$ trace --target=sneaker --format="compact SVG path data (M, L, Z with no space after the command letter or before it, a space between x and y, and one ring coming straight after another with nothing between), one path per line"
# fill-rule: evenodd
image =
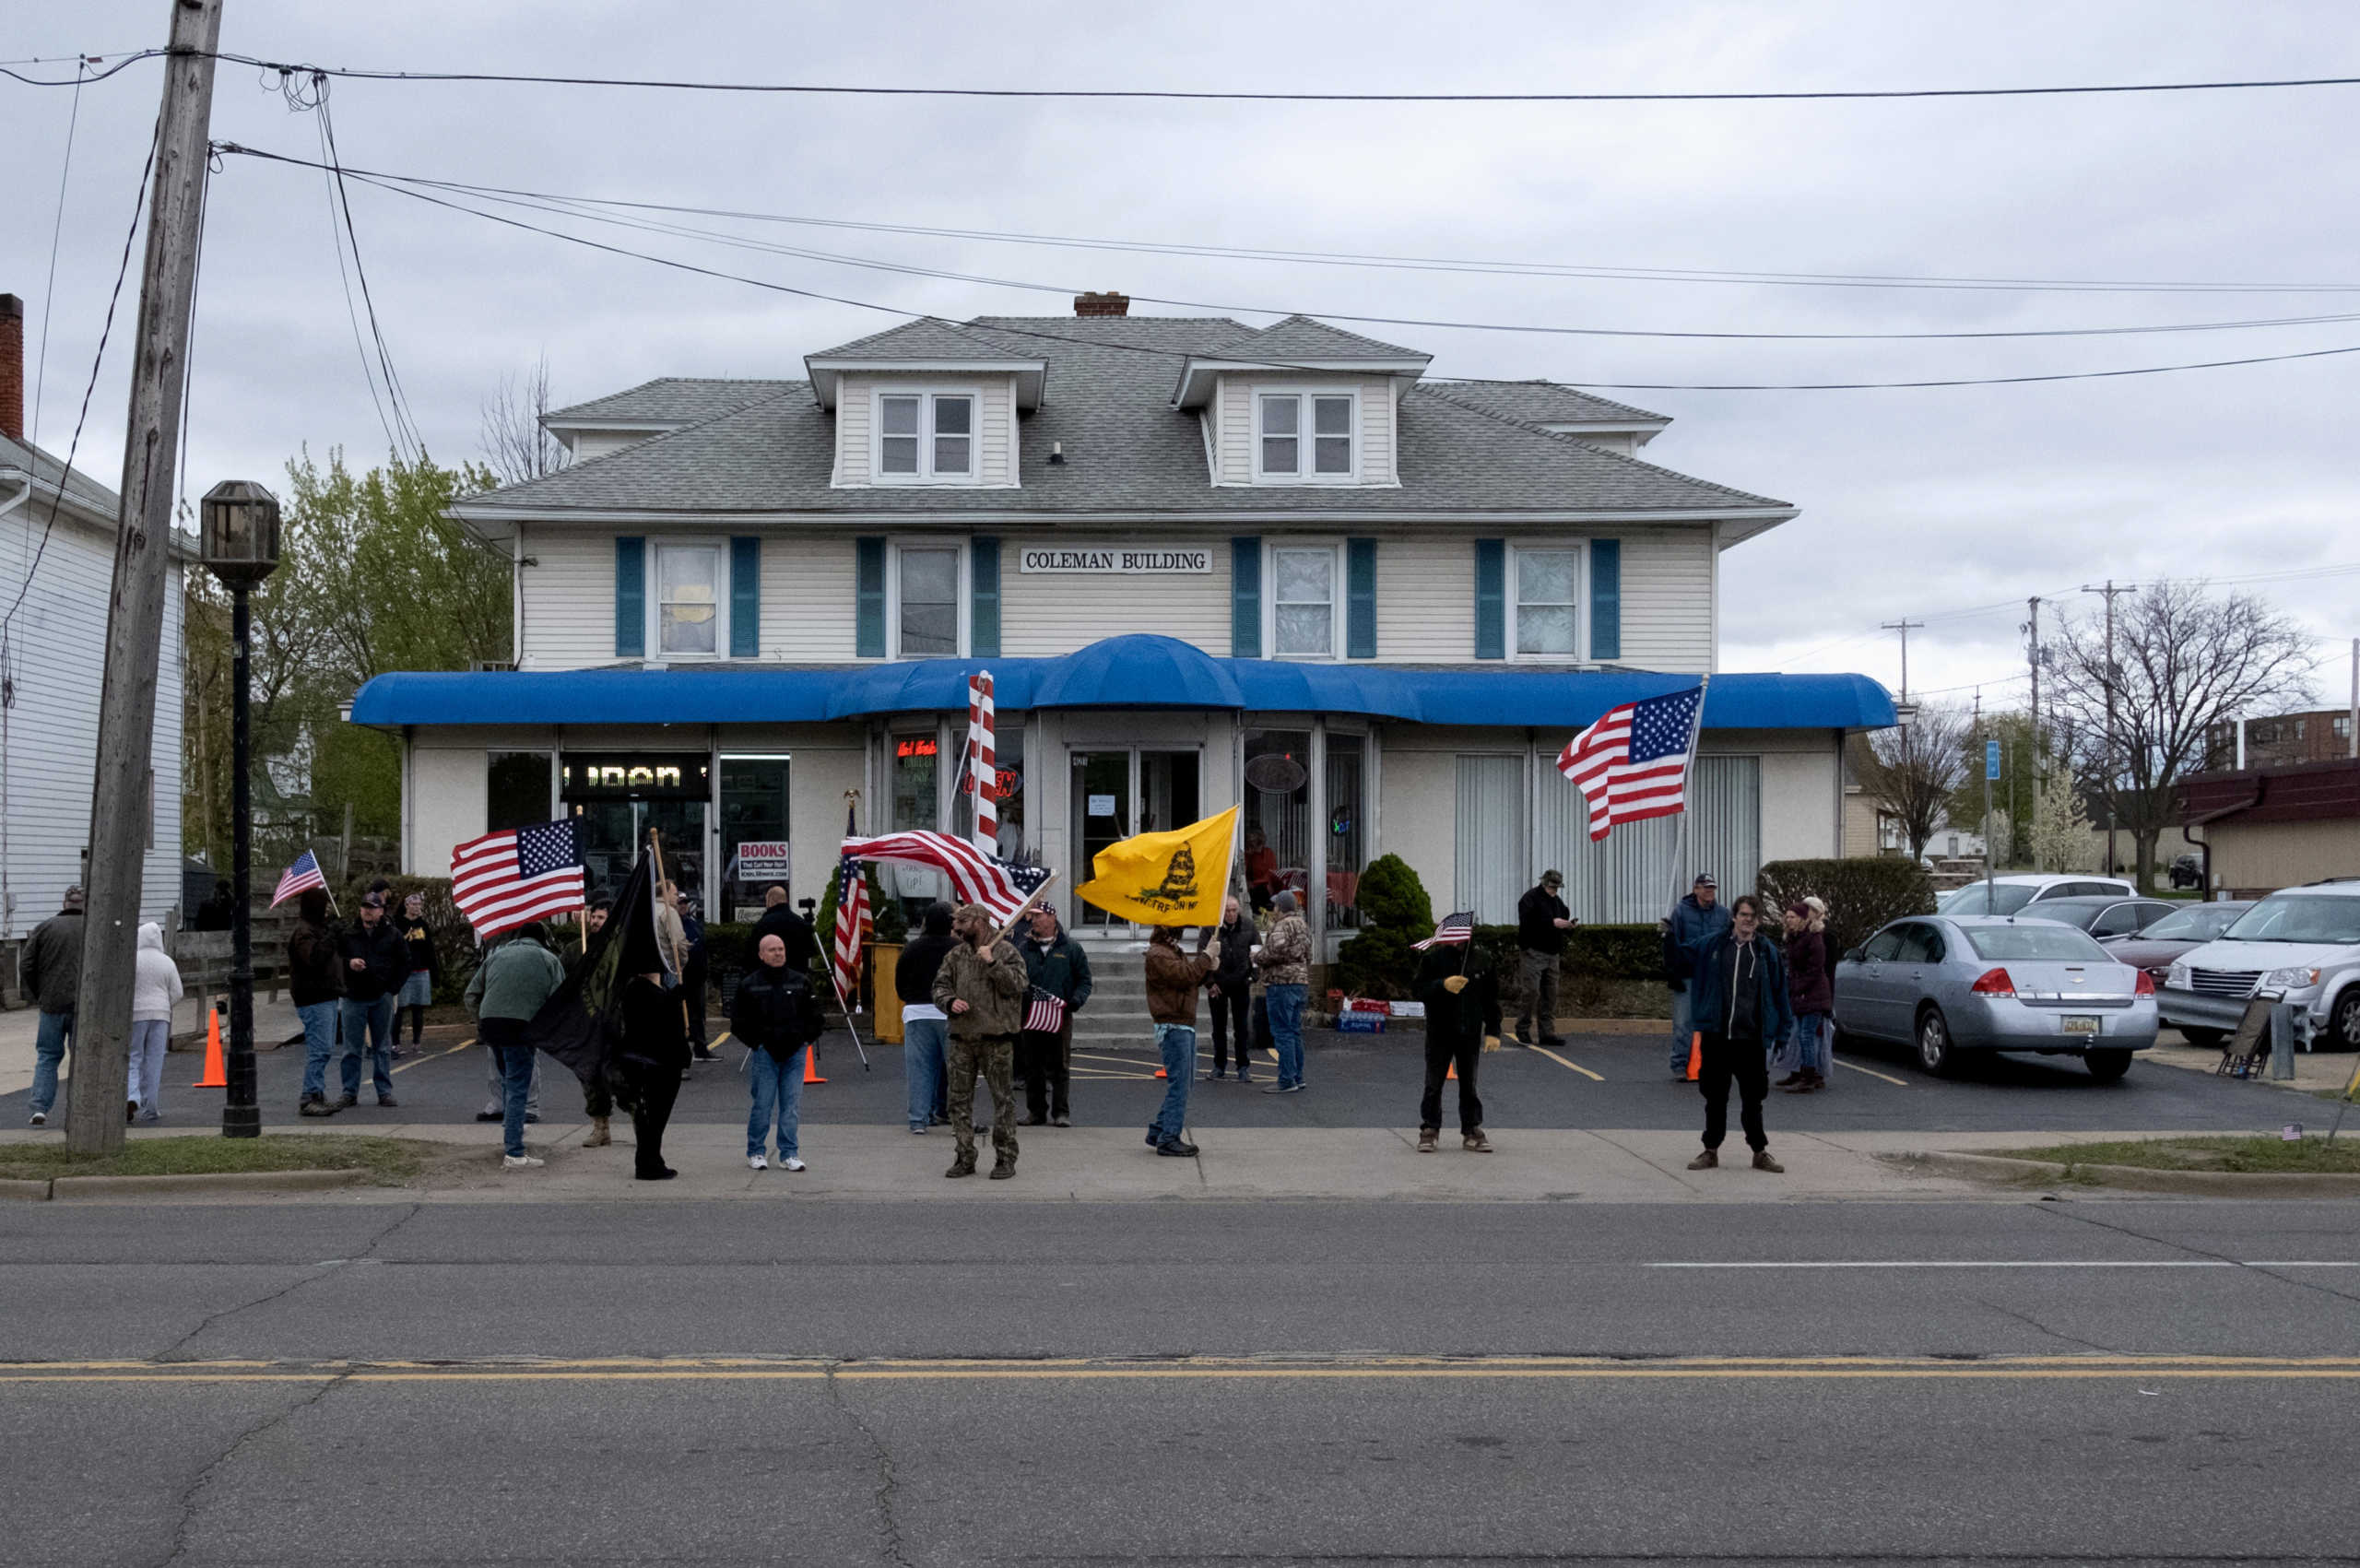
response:
M1235 1082L1242 1084L1246 1084L1255 1081L1251 1075L1241 1069L1235 1076Z
M1783 1173L1786 1168L1778 1161L1765 1149L1755 1151L1752 1156L1752 1164L1753 1169L1774 1173Z
M48 1112L38 1110L30 1112L29 1125L34 1126L45 1126L48 1119Z
M504 1113L496 1109L478 1112L475 1116L475 1121L480 1124L498 1123L504 1119Z
M799 1157L788 1157L781 1161L781 1168L789 1173L801 1173L808 1169L806 1164Z
M527 1110L523 1120L528 1125L537 1124L540 1119L538 1113Z
M1047 1117L1028 1113L1019 1118L1016 1125L1022 1126L1035 1126L1046 1125Z
M928 1132L930 1124L923 1124L921 1125L912 1125L908 1130L914 1135L923 1136Z
M162 1119L159 1112L150 1111L143 1111L137 1119L138 1125L153 1125L160 1123Z
M654 1171L635 1171L635 1179L644 1181L663 1181L676 1178L678 1173L676 1170L666 1166Z
M380 1108L398 1108L399 1102L391 1094L382 1094L378 1097L377 1103Z
M757 1153L749 1156L748 1161L749 1168L753 1171L760 1172L769 1168L764 1154Z
M1304 1087L1301 1082L1291 1084L1281 1083L1264 1089L1263 1092L1267 1094L1288 1094L1301 1092Z
M1717 1151L1707 1148L1688 1163L1687 1170L1697 1171L1715 1168L1718 1166Z
M1494 1150L1483 1132L1480 1130L1464 1135L1462 1140L1462 1146L1465 1151L1480 1153L1489 1153Z
M502 1161L502 1169L512 1171L543 1167L546 1162L542 1158L526 1155L504 1155Z
M1540 1043L1540 1047L1553 1049L1565 1047L1568 1043L1564 1037L1552 1034L1541 1036Z
M1416 1153L1431 1153L1436 1151L1437 1144L1437 1133L1431 1131L1421 1130L1416 1146Z
M1198 1153L1198 1146L1182 1139L1174 1139L1158 1144L1156 1151L1160 1157L1182 1158L1192 1158Z
M335 1114L336 1109L321 1095L305 1096L299 1103L299 1115L305 1117L326 1117Z
M1011 1179L1016 1173L1015 1161L1012 1158L1002 1156L997 1159L994 1166L989 1174L990 1180L1003 1180Z
M1070 1127L1071 1122L1068 1114L1060 1113L1052 1117L1052 1126L1063 1128Z

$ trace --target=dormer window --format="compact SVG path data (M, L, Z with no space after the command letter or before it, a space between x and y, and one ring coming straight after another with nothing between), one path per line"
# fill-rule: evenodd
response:
M1256 477L1259 482L1350 483L1357 479L1357 395L1352 393L1281 392L1263 391L1256 395Z
M894 392L877 395L875 472L879 483L973 482L975 471L976 396L972 393Z

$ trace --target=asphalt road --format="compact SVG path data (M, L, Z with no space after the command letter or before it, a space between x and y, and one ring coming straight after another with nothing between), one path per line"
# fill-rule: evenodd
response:
M2255 1130L2317 1109L2264 1082L2236 1082L2142 1060L2118 1084L2098 1084L2073 1059L2001 1056L1970 1064L1964 1077L1944 1080L1924 1075L1905 1048L1867 1048L1839 1056L1832 1089L1805 1096L1773 1093L1768 1126L1800 1131ZM1670 1079L1664 1043L1655 1036L1579 1036L1552 1055L1510 1046L1483 1059L1479 1081L1491 1127L1688 1128L1697 1121L1696 1091ZM1328 1127L1414 1126L1422 1081L1422 1036L1415 1032L1373 1036L1313 1032L1308 1043L1305 1094L1280 1097L1257 1092L1274 1081L1268 1060L1256 1064L1257 1083L1199 1083L1191 1093L1192 1127ZM337 1131L419 1121L468 1122L489 1101L485 1051L465 1042L471 1032L449 1026L431 1031L422 1051L394 1065L398 1109L381 1110L365 1080L359 1105L334 1119ZM870 1070L863 1071L850 1039L838 1031L820 1043L820 1069L830 1081L806 1090L801 1113L812 1124L893 1125L904 1119L905 1090L900 1047L869 1043ZM1076 1050L1072 1095L1077 1122L1092 1126L1144 1125L1162 1097L1147 1041L1135 1051ZM674 1112L679 1122L739 1122L747 1113L742 1046L724 1042L721 1063L696 1067ZM292 1046L257 1055L261 1105L266 1126L295 1126L303 1054ZM222 1091L191 1090L198 1059L184 1053L170 1058L164 1087L167 1118L176 1126L218 1126ZM542 1059L544 1093L551 1120L579 1120L581 1090L552 1059ZM25 1094L0 1097L0 1121L22 1124ZM1210 1069L1210 1039L1200 1035L1200 1067Z
M2360 1204L2130 1201L1755 1207L1008 1204L990 1215L942 1205L419 1205L373 1197L265 1207L22 1206L0 1210L1 1562L53 1563L1220 1563L2350 1562L2360 1552L2349 1496L2354 1381L2360 1380Z

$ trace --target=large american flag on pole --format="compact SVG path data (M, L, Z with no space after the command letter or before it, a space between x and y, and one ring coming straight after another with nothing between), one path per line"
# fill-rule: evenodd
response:
M484 939L546 916L582 908L585 904L584 864L576 819L568 819L490 833L455 846L451 862L454 902Z
M277 885L270 907L275 907L307 889L325 887L325 881L313 851L307 850L285 871Z
M913 831L868 838L847 838L840 851L847 860L877 861L928 867L946 875L950 884L952 902L982 904L999 922L1009 920L1051 875L1046 867L1014 865L981 852L974 844L953 835L935 831Z
M1685 781L1694 747L1703 696L1701 686L1615 707L1573 738L1560 754L1558 768L1587 797L1591 840L1601 842L1617 824L1678 814L1684 809Z
M834 984L848 1011L855 1004L863 943L869 931L871 916L867 904L867 878L861 862L849 852L856 819L848 804L846 851L840 858L836 916L831 958Z

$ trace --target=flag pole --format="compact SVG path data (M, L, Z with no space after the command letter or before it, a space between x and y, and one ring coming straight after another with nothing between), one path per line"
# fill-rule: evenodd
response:
M847 1029L852 1037L856 1049L865 1071L873 1070L853 1021L855 1009L846 1000L833 963L826 963L832 985L844 1016Z
M1708 671L1700 678L1699 697L1682 774L1682 807L1678 816L1669 873L1671 886L1667 916L1676 911L1683 890L1678 881L1687 838L1686 828L1690 814L1688 783L1694 765L1710 678Z

